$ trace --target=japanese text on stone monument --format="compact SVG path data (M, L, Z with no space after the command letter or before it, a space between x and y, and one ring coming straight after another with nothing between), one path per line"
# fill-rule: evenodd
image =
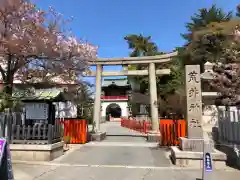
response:
M186 95L187 99L187 112L188 128L188 132L189 136L196 137L201 136L202 118L202 101L201 84L200 69L199 65L186 65L185 68Z

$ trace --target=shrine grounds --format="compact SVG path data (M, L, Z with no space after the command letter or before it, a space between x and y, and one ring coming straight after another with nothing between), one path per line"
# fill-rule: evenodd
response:
M200 166L186 168L174 166L169 159L169 151L165 148L160 148L154 143L149 143L138 133L121 127L118 122L109 122L101 126L105 129L108 135L105 141L99 142L93 142L83 145L75 145L64 155L50 162L15 162L13 165L15 180L95 180L153 180L157 179L166 180L192 180L197 178L201 178L202 171ZM228 179L235 180L239 179L240 171L227 167L228 168L214 170L212 174L212 180L224 180Z

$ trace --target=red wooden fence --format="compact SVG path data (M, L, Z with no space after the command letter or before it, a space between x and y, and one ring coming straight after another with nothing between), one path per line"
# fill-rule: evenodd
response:
M184 120L179 120L165 119L161 119L160 122L160 131L162 136L161 139L161 145L164 146L179 145L179 137L185 137L186 135L186 121Z
M64 120L60 120L60 123L64 125L64 137L69 137L70 143L71 144L83 144L87 142L87 127L86 120L70 119L66 119Z
M179 120L165 119L161 119L159 125L159 129L161 133L162 136L161 141L161 145L164 146L179 145L179 137L185 137L186 135L186 121L184 120ZM141 132L146 134L147 133L151 130L151 123L152 122L143 120L144 121L138 121L134 119L122 119L121 122L121 126L124 127Z

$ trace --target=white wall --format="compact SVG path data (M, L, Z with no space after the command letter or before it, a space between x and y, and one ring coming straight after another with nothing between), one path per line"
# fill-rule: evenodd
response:
M109 105L114 103L119 105L121 109L122 114L121 115L121 116L126 117L128 116L128 108L127 110L128 103L126 102L121 102L115 101L117 102L110 101L112 102L103 102L101 103L102 107L101 117L102 115L103 117L106 116L106 110L108 106Z

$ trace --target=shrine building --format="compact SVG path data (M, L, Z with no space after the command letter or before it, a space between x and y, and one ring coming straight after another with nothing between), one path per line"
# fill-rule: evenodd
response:
M131 85L129 83L127 78L120 78L116 79L104 79L102 85L101 105L101 115L103 120L120 120L121 117L128 117L129 112L128 111L128 93L131 89Z

